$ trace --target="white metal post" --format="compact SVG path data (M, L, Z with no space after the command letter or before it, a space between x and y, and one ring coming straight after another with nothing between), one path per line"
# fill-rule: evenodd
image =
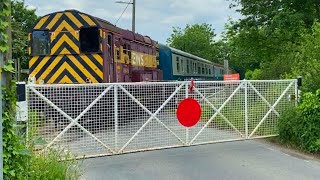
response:
M248 91L248 85L247 81L244 81L245 89L245 135L247 140L248 138L248 93L247 95Z
M189 129L190 128L186 127L186 145L188 145L189 137ZM185 98L188 98L189 94L188 93L188 83L186 83L185 86Z
M114 110L115 126L115 151L119 150L118 149L118 92L117 85L114 85Z

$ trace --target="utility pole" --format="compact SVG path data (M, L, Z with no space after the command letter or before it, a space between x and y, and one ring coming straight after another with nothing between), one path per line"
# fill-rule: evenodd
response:
M127 4L127 5L131 4L133 6L132 9L132 31L135 32L135 12L136 4L136 0L131 1L133 2L129 1L131 2L117 1L115 3L123 4Z
M135 32L135 12L136 0L133 0L132 6L133 4L132 15L132 31Z

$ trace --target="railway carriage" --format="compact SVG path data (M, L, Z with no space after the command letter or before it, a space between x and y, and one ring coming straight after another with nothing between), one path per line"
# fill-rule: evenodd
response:
M220 65L194 55L182 51L177 49L160 44L159 51L159 58L160 60L159 69L163 70L163 80L187 80L191 79L200 80L222 80L224 72L225 71L224 66Z

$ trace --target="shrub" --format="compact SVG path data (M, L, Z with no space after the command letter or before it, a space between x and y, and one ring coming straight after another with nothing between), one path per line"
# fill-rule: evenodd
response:
M49 148L42 153L34 152L31 156L28 163L28 169L26 169L28 175L28 179L33 180L70 180L79 179L80 175L80 171L78 163L72 155L67 151L60 150L56 148ZM47 145L47 142L39 136L37 125L42 126L44 124L39 114L35 111L29 113L29 119L28 143L27 141L28 147L31 151L36 149L37 146L43 146Z
M67 158L72 156L68 155L66 156L68 157L62 157L63 153L63 152L52 149L51 149L44 154L36 154L31 157L29 163L28 175L28 179L33 180L72 180L79 179L80 175L78 165L76 160L69 160L61 161L62 158Z
M249 80L257 80L261 79L262 74L262 70L260 69L256 69L252 71L250 70L248 70L245 74L245 78Z
M299 123L302 118L302 115L300 110L298 109L300 108L292 107L282 114L279 120L278 128L279 130L279 136L280 140L284 143L288 143L290 142L296 144L298 144L296 138L297 137L299 136L299 129L301 129L301 127L297 127L298 125L300 126L300 123Z
M285 143L289 143L299 147L309 152L320 152L320 89L315 93L307 93L303 95L301 104L297 107L291 109L284 114L282 116L279 121L279 137L281 141Z

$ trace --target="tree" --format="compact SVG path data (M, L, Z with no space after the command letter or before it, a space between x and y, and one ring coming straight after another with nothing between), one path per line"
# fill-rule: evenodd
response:
M12 3L12 28L13 50L13 59L18 60L20 60L21 64L21 68L28 69L29 54L28 53L28 35L30 31L36 22L38 18L35 12L37 10L28 8L29 7L24 4L24 2L13 0L15 1L11 1Z
M214 62L219 62L218 55L219 57L218 48L219 46L215 43L214 39L216 35L214 32L214 30L211 25L205 23L201 24L188 25L183 29L182 29L178 27L173 27L173 33L172 33L170 38L166 39L169 46L173 47L178 49L206 59L210 60Z
M295 59L296 63L293 65L291 73L287 74L287 77L291 78L295 78L298 76L302 76L303 78L303 85L302 87L304 91L316 92L320 87L320 81L319 77L320 71L320 22L315 22L312 28L312 33L310 33L302 35L302 40L301 44L298 49L296 53Z
M278 0L263 0L259 1L251 0L233 0L233 2L240 4L240 9L237 10L245 17L237 22L231 22L228 28L227 36L229 47L230 61L243 71L260 69L261 71L259 79L276 79L281 77L285 74L290 72L295 62L295 56L299 46L300 46L302 35L309 32L313 22L316 18L320 18L319 9L320 2L315 0L307 0L302 2L301 0L290 0L286 1Z

